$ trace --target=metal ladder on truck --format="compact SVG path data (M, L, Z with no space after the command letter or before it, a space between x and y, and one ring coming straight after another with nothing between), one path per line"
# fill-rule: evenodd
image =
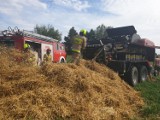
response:
M20 31L17 26L13 29L12 29L9 25L8 30L6 30L2 31L2 35L7 36L19 35L28 37L32 37L40 39L48 42L52 42L56 41L56 42L59 40L53 39L53 38L42 35L35 33L32 31L28 31L26 30Z

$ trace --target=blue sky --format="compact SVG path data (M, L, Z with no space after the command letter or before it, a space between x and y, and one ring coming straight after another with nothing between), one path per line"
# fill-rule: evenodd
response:
M70 28L74 26L77 31L83 28L90 30L91 28L95 29L99 25L103 24L107 26L119 27L121 26L134 25L141 37L150 39L155 42L155 44L160 46L160 0L0 0L0 30L8 29L8 26L15 27L13 26L18 26L19 29L33 30L36 24L43 25L51 24L62 33L63 37L67 35Z

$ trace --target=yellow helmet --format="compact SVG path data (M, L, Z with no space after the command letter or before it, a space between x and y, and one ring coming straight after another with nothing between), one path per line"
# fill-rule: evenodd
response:
M30 48L30 45L26 43L24 45L24 49Z
M87 30L83 29L80 31L80 34L83 34L85 37L87 33Z

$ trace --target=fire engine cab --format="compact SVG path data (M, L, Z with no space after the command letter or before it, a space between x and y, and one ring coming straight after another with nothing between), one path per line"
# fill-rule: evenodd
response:
M66 54L64 44L60 43L58 40L38 34L33 32L27 31L26 30L20 31L18 28L14 29L14 30L9 27L9 29L7 30L2 31L0 35L0 44L9 47L13 47L20 50L23 50L23 47L25 43L27 43L31 46L31 50L38 53L38 56L41 61L43 61L43 57L46 52L46 51L48 48L51 49L51 54L53 63L54 62L65 62L66 58Z

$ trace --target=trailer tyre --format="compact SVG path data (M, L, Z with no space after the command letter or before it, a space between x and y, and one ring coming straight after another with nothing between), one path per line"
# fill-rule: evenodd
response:
M137 85L138 81L138 71L137 67L133 66L130 70L129 74L128 75L128 81L131 86L133 86Z
M142 66L140 69L139 74L139 78L140 82L143 82L147 80L148 71L146 67L147 66Z

